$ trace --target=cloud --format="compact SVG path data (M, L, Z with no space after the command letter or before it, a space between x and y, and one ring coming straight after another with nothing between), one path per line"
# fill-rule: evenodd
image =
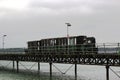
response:
M6 41L6 46L9 47L21 46L26 45L25 43L29 40L38 40L44 38L53 37L66 36L66 27L65 23L68 22L69 22L73 25L70 27L70 35L81 35L94 36L96 37L98 42L109 41L114 41L116 38L116 42L120 40L118 36L114 36L119 34L120 18L119 13L120 15L120 10L119 12L120 6L120 1L116 0L117 1L111 0L1 0L3 1L0 0L0 23L1 27L0 31L1 35L5 34L8 35ZM111 40L111 36L113 36L112 38Z
M0 8L3 8L17 10L22 10L26 8L29 3L29 0L3 0L1 1L0 2Z
M27 10L27 6L29 5L30 0L0 0L0 17L3 17L7 15L15 13L22 12Z
M94 14L98 12L99 14L101 10L102 13L103 12L105 7L109 7L113 6L113 7L117 5L118 5L120 4L112 0L107 1L109 0L37 0L35 1L31 1L30 5L29 3L29 8L31 11L40 13L44 14L57 15L55 14L60 15L62 15L69 14L69 13L74 15L79 14L85 15ZM118 0L116 1L120 2Z
M107 6L111 5L110 6L114 4L114 5L119 4L112 0L107 1L109 0L1 0L0 3L0 13L1 11L0 15L3 16L3 14L7 14L11 13L22 12L27 14L30 13L42 14L53 15L66 15L70 13L72 15L76 15L80 14L85 15L94 14L98 11L103 11L101 10L105 7L104 6L108 5Z
M72 13L72 12L77 10L78 8L78 11L85 13L85 12L87 13L88 11L88 13L92 11L92 5L94 5L94 4L90 2L92 1L86 0L88 1L80 0L65 0L67 1L61 0L34 0L36 1L32 0L4 0L0 1L0 9L4 9L4 13L5 12L9 14L8 12L14 12L21 11L28 12L26 11L30 12L32 11L36 13L36 12L41 13L48 13L52 14L50 13L57 14L63 14L68 12L69 14L69 12ZM98 1L97 5L99 3Z
M43 1L41 1L33 2L29 5L31 9L37 10L36 9L41 11L42 12L41 10L43 10L47 12L47 10L51 12L48 12L51 13L52 11L53 15L55 13L62 14L69 13L73 13L75 11L80 11L82 13L87 13L92 12L92 8L91 5L89 5L82 0L83 1L77 1L79 0L75 1L71 0L67 1L69 0L64 1L60 1L56 0L54 3L54 0L51 1L51 2L47 0Z

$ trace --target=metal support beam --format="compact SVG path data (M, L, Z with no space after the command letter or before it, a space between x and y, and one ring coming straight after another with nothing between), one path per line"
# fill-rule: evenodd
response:
M50 67L50 79L52 80L52 63L51 62L49 63Z
M38 60L38 75L40 72L40 62Z
M106 65L106 80L109 80L109 65Z
M17 65L17 73L19 73L19 61L16 61Z
M75 80L77 80L77 64L75 62Z

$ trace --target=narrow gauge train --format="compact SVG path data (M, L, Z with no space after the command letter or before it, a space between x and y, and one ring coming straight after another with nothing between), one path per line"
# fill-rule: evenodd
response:
M98 51L98 49L97 49L95 44L96 42L94 37L80 36L72 36L68 38L68 37L51 38L47 39L43 39L35 41L29 41L28 44L28 49L27 53L30 54L96 54Z

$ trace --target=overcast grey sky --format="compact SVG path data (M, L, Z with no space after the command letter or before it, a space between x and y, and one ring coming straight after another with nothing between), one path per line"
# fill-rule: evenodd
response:
M119 37L120 31L120 0L0 0L0 49L2 46L2 37L4 34L8 36L6 37L5 38L5 47L26 47L27 45L27 41L36 40L43 39L41 38L46 38L57 37L66 36L66 28L67 28L65 24L67 22L71 23L73 25L69 28L69 32L70 36L79 35L95 36L97 43L110 42L120 42L120 35Z

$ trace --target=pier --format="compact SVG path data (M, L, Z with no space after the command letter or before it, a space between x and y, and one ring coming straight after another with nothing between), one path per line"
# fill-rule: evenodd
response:
M78 77L77 70L77 65L92 65L105 66L106 72L106 80L109 80L109 70L110 70L114 73L120 78L120 76L113 71L110 67L111 66L120 66L120 43L110 43L104 44L106 43L101 44L97 45L99 44L83 45L76 45L78 44L66 46L62 45L57 46L59 45L50 46L46 43L49 41L47 41L43 43L47 45L41 46L41 45L40 41L35 41L27 43L29 44L27 49L16 48L2 49L0 51L0 60L11 61L12 63L13 70L19 73L20 69L20 61L25 62L36 62L38 67L37 69L39 75L40 69L40 63L48 63L49 65L50 79L52 79L53 69L52 71L53 67L54 67L63 74L67 73L65 72L63 72L54 65L54 63L67 64L72 64L73 67L74 65L74 72L75 80L77 80L77 75ZM71 65L70 68L67 69L67 72L71 67ZM23 52L18 52L21 51ZM16 67L16 71L15 69Z
M75 76L77 79L77 65L81 64L86 65L94 65L105 66L106 70L106 80L109 80L109 72L110 66L120 66L120 55L116 54L85 54L71 55L73 54L69 55L49 55L51 54L45 55L34 55L30 54L32 55L28 54L30 55L26 54L0 54L0 60L13 61L13 70L15 67L15 61L17 65L16 64L17 69L16 70L18 74L19 70L19 61L32 62L37 62L38 64L38 73L40 70L40 62L49 63L50 71L50 77L52 77L52 63L70 64L74 64L75 66Z

